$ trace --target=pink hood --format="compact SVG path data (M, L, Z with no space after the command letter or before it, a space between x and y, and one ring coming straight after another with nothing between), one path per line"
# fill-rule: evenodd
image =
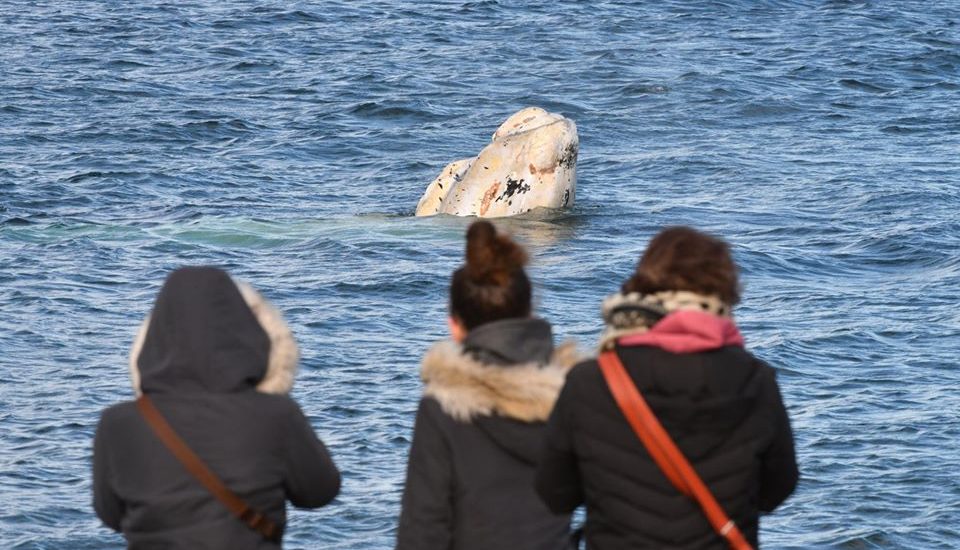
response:
M622 346L653 346L672 353L694 353L712 350L727 346L744 346L744 339L731 319L696 310L681 310L669 314L644 333L624 336L617 341Z

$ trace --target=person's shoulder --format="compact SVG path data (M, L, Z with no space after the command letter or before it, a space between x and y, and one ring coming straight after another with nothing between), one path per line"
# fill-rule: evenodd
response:
M743 352L749 359L750 379L752 382L751 386L763 402L768 402L772 403L781 402L780 391L778 377L778 370L768 362L758 357L747 351Z
M101 422L107 422L111 423L118 422L122 422L132 417L140 416L136 405L136 401L124 401L113 405L103 410L101 414Z
M567 375L567 383L582 383L598 379L600 371L596 358L586 358L574 365Z
M430 416L432 418L441 419L449 417L449 416L444 410L442 405L439 400L432 396L428 395L423 395L420 399L418 406L418 413Z
M758 375L765 379L770 379L775 380L777 375L777 369L765 360L758 357L746 349L740 348L740 349L745 361L749 362L750 368L757 372Z
M418 407L417 416L431 423L444 431L454 429L463 424L469 424L470 422L461 422L456 420L452 415L445 411L442 404L435 398L429 395L425 395L421 397Z
M560 398L567 401L579 401L583 399L591 398L600 387L605 384L596 358L585 358L576 364L568 373Z
M775 369L767 363L742 346L738 346L730 345L715 351L717 360L721 366L726 367L728 372L740 372L739 376L743 377L746 379L752 379L756 377L769 378L775 377Z
M98 428L98 430L102 432L118 430L122 430L133 423L138 423L142 422L142 418L141 414L137 408L135 401L127 401L115 404L105 409L101 413Z

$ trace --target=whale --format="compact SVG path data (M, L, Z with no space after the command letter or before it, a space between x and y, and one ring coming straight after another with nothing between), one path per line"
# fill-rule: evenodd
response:
M576 125L572 120L538 107L528 107L513 114L496 129L490 142L477 156L454 161L446 165L440 173L428 186L417 205L416 216L428 216L442 214L491 218L511 216L525 213L537 208L564 209L574 204L576 189L576 165L579 148L579 142Z

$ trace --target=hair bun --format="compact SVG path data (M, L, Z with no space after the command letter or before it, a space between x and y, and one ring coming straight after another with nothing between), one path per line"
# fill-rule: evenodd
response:
M483 220L472 223L467 232L466 259L465 271L468 278L476 284L484 284L505 285L509 283L512 274L523 267L527 261L527 255L523 248L506 235L498 235L493 223Z

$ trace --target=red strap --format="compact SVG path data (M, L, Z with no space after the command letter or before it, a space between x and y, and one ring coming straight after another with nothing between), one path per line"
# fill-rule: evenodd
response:
M608 351L600 354L598 362L605 379L617 403L633 430L641 440L652 457L674 486L684 494L696 500L716 532L726 539L733 550L752 550L751 546L733 521L729 518L710 491L662 426L630 378L615 351Z
M276 523L251 507L227 487L222 482L183 441L162 416L148 396L142 395L137 401L138 408L156 435L189 472L235 516L251 528L268 540L279 542L283 533Z

